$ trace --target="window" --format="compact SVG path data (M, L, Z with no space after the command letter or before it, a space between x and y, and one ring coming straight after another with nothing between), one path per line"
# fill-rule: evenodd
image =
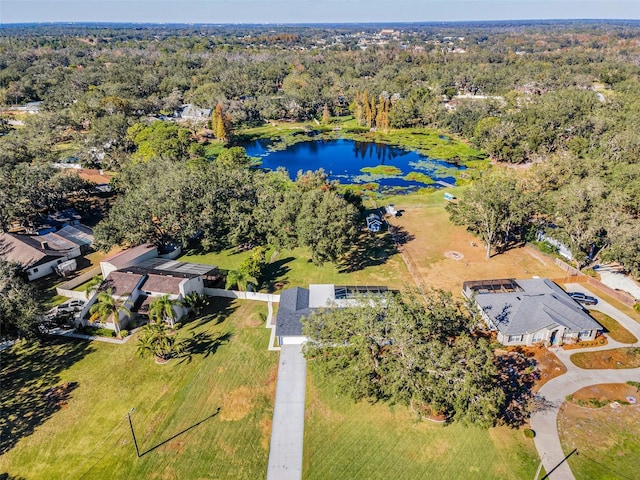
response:
M580 339L589 338L592 336L592 331L590 330L584 330L586 331L581 331L579 334Z
M535 343L541 342L544 341L545 337L545 333L542 331L538 331L533 335L532 342Z
M38 272L38 268L34 268L32 271L33 273L37 273Z
M523 336L521 335L511 335L509 336L508 337L508 343L521 342L523 338Z

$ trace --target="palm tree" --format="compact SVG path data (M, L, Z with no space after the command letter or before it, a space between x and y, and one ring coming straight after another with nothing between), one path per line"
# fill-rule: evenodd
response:
M169 295L164 295L157 298L150 303L149 308L149 318L152 323L160 323L166 320L172 328L178 316L173 307L177 305L182 307L183 303L179 300L175 299L171 299Z
M90 321L94 322L94 321L99 320L106 323L106 322L112 315L116 333L119 336L120 330L119 314L123 312L130 316L131 312L123 305L118 303L114 298L112 294L112 288L105 291L100 293L99 292L96 302L89 308L90 317Z
M251 291L257 287L258 281L247 273L241 270L228 271L226 283L226 288L230 289L234 287L241 291Z
M170 359L176 349L175 339L176 335L170 335L166 326L161 323L147 324L141 332L137 342L137 354L142 357L151 354L160 359L165 361Z
M191 309L191 313L195 316L198 316L205 307L209 305L209 301L206 296L197 292L192 292L186 296L184 300L184 304Z

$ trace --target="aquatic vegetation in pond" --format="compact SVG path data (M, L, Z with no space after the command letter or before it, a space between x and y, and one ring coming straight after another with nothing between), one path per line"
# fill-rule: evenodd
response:
M430 185L435 183L433 179L432 179L427 175L421 172L411 172L405 176L404 179L409 181L413 181L422 183L426 185Z
M360 169L361 172L370 174L375 175L390 177L402 175L403 171L394 166L386 165L379 165L374 167L365 167Z

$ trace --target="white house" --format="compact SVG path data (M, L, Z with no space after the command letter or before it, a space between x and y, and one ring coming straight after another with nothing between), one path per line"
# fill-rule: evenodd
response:
M545 343L555 345L593 340L602 328L586 311L557 285L549 279L529 279L525 280L503 279L468 281L463 283L463 294L476 304L488 328L497 333L497 339L504 345L528 345Z
M310 284L308 289L300 287L296 287L285 290L281 293L276 322L276 330L275 334L279 345L294 344L303 344L307 339L302 333L302 318L321 308L343 308L356 305L360 297L367 294L380 295L388 291L387 287L379 286L336 286L332 284Z
M80 245L70 242L59 236L55 237L55 243L48 243L53 237L48 240L46 236L36 236L0 233L0 257L7 261L13 262L21 265L26 273L29 281L35 280L55 273L57 267L64 262L80 256L81 252Z

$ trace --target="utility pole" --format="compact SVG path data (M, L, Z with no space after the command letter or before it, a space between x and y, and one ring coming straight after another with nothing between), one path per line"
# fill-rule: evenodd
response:
M541 479L545 480L549 479L550 475L562 464L567 461L569 457L570 457L574 454L578 454L578 449L576 448L573 450L567 455L553 468Z
M130 411L127 414L127 415L129 422L131 432L136 452L137 458L140 458L140 454L138 445L133 426L131 417L131 413L135 410L133 406Z

